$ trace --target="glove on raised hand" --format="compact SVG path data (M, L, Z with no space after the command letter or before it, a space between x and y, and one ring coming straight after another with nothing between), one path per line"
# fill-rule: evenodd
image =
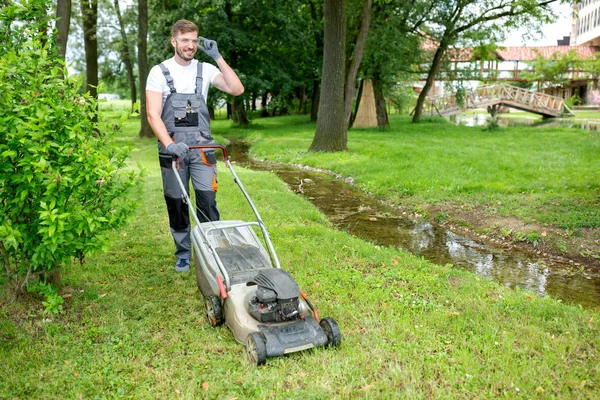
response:
M213 40L207 39L199 36L199 40L201 40L203 44L201 48L204 53L211 57L216 61L217 59L222 57L218 51L217 42Z
M173 142L166 147L166 150L169 154L181 157L185 156L189 150L189 146L184 143L175 143Z

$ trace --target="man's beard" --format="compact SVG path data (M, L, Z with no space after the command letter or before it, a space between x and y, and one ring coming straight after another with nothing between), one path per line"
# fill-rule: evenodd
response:
M176 52L179 57L185 61L189 61L193 60L195 55L195 51L193 51L191 56L189 57L185 56L183 51L178 47L180 46L176 46Z

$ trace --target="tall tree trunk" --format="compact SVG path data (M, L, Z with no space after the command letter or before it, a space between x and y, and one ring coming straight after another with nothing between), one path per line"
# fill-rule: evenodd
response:
M150 138L155 136L148 122L146 110L146 91L145 91L148 72L147 51L148 13L147 0L138 0L138 64L140 95L140 111L141 126L139 136L143 138Z
M424 86L421 92L418 97L412 122L418 122L421 120L423 108L427 95L433 84L433 82L438 71L440 66L441 66L443 57L448 45L445 37L443 37L434 55L431 66L428 72L427 78Z
M57 36L56 40L57 50L58 55L63 59L65 58L67 47L70 24L71 12L72 4L71 0L57 0L56 17L58 21L56 25L57 29Z
M319 80L315 79L314 81L313 79L313 86L311 100L311 121L313 122L317 121L319 105L320 95L320 84Z
M231 118L234 123L241 125L249 125L250 123L247 117L246 110L244 103L240 97L234 97L234 98L231 104ZM224 6L225 13L229 22L234 25L234 18L235 18L233 5L230 0L226 0ZM239 64L239 55L234 46L232 46L233 50L229 54L229 64L232 69L236 69Z
M269 115L267 107L268 93L266 90L261 96L261 112L260 116L263 117L269 117Z
M89 91L91 96L97 99L98 97L97 89L98 83L98 59L97 36L97 0L80 0L81 12L84 37L84 43L86 66L86 91Z
M300 102L299 100L298 112L302 114L306 113L305 112L306 100L306 86L302 84L299 97Z
M315 135L308 151L324 151L331 152L347 150L347 131L345 121L344 103L345 53L346 19L346 7L345 0L324 0L324 47L321 90L317 123Z
M119 0L114 0L114 5L118 20L119 24L122 43L121 50L122 54L125 64L127 72L128 79L130 87L130 93L132 104L131 109L133 113L134 108L136 101L136 88L135 79L133 71L133 67L130 54L127 36L126 34L124 22L121 15L119 3Z
M346 130L350 125L352 110L352 104L354 99L356 79L364 51L364 47L370 24L372 4L372 0L365 0L364 5L361 27L357 37L353 53L346 80L345 95L345 118Z
M375 100L375 104L377 123L380 130L386 130L390 128L389 120L387 110L385 98L383 92L383 85L378 72L375 72L373 78L373 87Z
M240 97L234 97L232 104L232 120L235 124L242 125L248 125L251 123L247 117L246 108L245 108L243 99Z
M320 82L317 70L314 75L311 99L311 121L316 122L318 117L318 113L320 98ZM321 34L320 29L314 29L315 47L315 60L318 60L323 53L323 34ZM321 26L320 19L318 14L316 5L314 1L310 1L311 15L314 26Z

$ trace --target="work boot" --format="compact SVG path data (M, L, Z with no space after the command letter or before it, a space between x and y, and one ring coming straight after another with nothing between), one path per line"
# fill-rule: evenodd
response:
M175 271L178 272L189 272L190 259L179 259L178 260L175 266Z

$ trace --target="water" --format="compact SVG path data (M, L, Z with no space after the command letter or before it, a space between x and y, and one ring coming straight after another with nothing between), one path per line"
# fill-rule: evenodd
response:
M239 165L256 170L266 170L274 172L297 193L307 198L327 216L337 228L379 245L397 247L441 265L449 264L463 268L511 287L520 287L540 296L550 295L571 304L579 304L587 308L600 309L600 270L591 266L577 266L568 263L533 257L528 253L491 246L469 239L423 221L415 221L404 216L396 209L385 205L350 185L327 174L287 165L255 161L247 157L248 146L242 142L235 142L227 147L232 161Z
M498 122L501 127L518 126L524 126L544 128L569 128L596 131L600 131L600 120L594 120L570 118L557 118L543 119L525 116L511 116L500 114L498 116ZM470 127L477 126L485 126L491 115L483 114L457 114L446 118L451 122L457 125L461 125Z

